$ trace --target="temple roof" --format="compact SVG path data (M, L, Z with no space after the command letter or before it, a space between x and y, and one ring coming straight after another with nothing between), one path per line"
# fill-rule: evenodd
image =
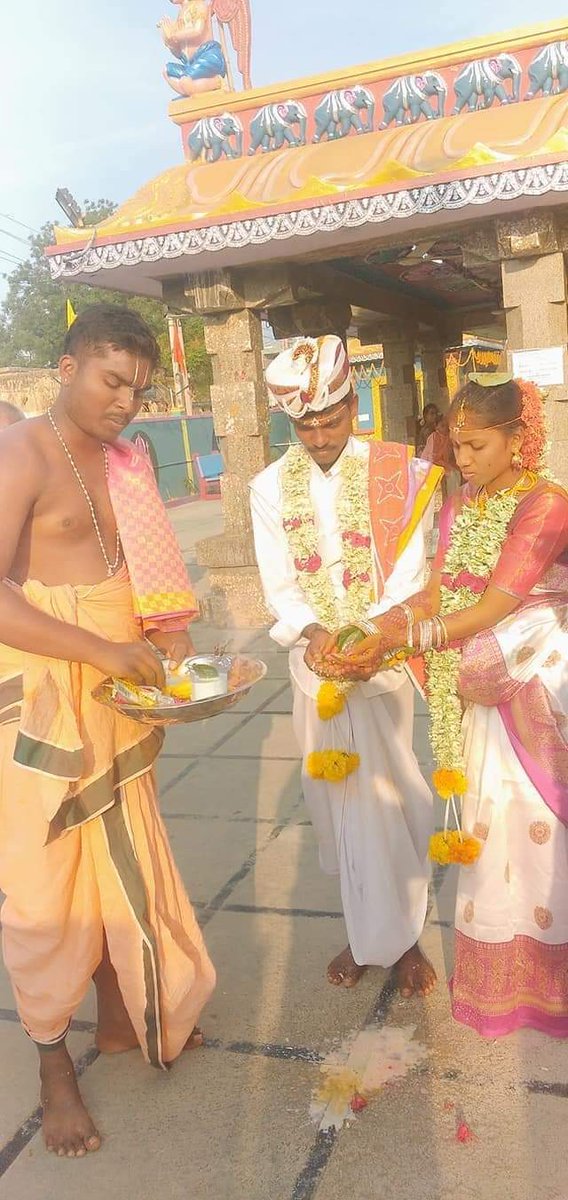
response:
M527 207L528 203L554 203L555 194L568 191L568 92L530 97L526 90L495 105L415 121L350 136L337 136L256 155L251 145L247 154L227 150L218 161L186 161L151 180L96 229L57 229L50 253L52 276L91 282L159 295L161 278L176 273L242 264L272 258L343 249L348 253L365 227L406 233L491 214ZM188 129L200 129L214 118L203 117ZM568 42L558 42L551 48L562 47L568 68ZM480 66L473 62L462 69L462 74ZM406 80L418 79L423 90L423 76L406 76ZM384 93L381 102L388 116Z

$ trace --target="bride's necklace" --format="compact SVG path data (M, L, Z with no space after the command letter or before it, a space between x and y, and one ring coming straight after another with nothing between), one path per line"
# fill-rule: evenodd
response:
M531 490L535 485L538 480L537 474L528 470L524 470L521 476L514 484L495 493L490 497L485 486L481 487L476 494L474 503L483 515L489 500L498 500L524 492Z
M116 551L114 561L110 560L107 554L94 506L87 488L73 457L55 421L51 410L47 410L47 415L50 424L62 447L88 505L94 530L107 568L107 576L112 576L117 570L121 554L120 536L117 526L116 539ZM108 480L108 457L106 448L103 443L102 447L104 459L105 477Z

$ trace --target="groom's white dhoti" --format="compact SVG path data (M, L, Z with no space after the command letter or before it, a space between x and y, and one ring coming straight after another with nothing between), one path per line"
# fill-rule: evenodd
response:
M406 670L388 670L351 690L342 713L325 722L318 717L316 699L320 682L303 661L307 642L301 636L303 629L319 622L300 585L283 526L282 460L269 466L251 484L251 500L257 557L268 605L277 618L270 635L281 646L290 647L290 668L294 698L294 727L303 755L303 791L319 846L320 865L325 872L339 875L342 901L350 947L357 964L390 967L418 940L425 920L429 875L428 844L433 822L431 793L421 774L412 748L414 689ZM338 602L344 598L341 533L336 507L342 483L341 458L326 474L312 461L310 490L321 558L331 578ZM425 560L424 527L420 522L385 583L382 577L381 558L373 541L375 593L381 599L369 608L368 617L376 616L420 590L424 582ZM305 769L309 753L329 747L354 751L361 757L358 770L342 781L330 783L311 778ZM351 437L343 454L369 456L369 445Z

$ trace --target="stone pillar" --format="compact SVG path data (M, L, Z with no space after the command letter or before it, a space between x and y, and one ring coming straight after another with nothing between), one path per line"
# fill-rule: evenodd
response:
M503 304L506 316L509 366L512 367L512 351L564 346L564 384L547 388L547 419L551 448L550 467L558 479L566 485L568 481L568 403L568 357L566 351L568 339L568 294L563 246L557 235L551 215L535 213L521 221L509 224L499 223L499 240L502 257Z
M197 547L198 563L209 570L211 589L203 605L206 617L218 626L236 625L245 627L268 623L270 617L265 607L255 555L250 514L248 481L270 461L268 404L263 375L261 313L275 305L291 306L299 297L287 264L261 264L253 269L225 269L172 277L163 284L163 299L175 311L195 313L203 317L207 350L212 359L214 381L211 391L214 425L223 453L225 472L222 482L222 498L225 527L223 535L202 540Z
M222 481L222 498L225 529L222 535L202 540L197 547L198 563L209 570L211 590L207 603L207 616L216 625L255 626L270 620L264 604L255 556L249 502L248 481L269 463L269 414L263 375L261 318L258 311L243 310L204 315L206 348L212 359L214 381L211 392L214 426L224 458L225 472Z
M377 340L383 345L383 358L387 384L382 390L382 427L384 440L414 444L416 433L416 422L418 415L418 401L414 362L415 356L416 328L409 324L397 323L397 326L380 325Z
M424 383L424 404L434 403L443 411L447 410L449 403L448 391L444 363L444 348L439 336L435 331L420 335L420 354Z

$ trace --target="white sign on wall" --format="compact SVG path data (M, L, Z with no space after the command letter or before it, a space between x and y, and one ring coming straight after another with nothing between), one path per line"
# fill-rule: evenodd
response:
M547 387L555 385L563 385L565 381L564 364L564 348L560 346L540 349L512 352L512 364L514 376L534 383L540 387Z

